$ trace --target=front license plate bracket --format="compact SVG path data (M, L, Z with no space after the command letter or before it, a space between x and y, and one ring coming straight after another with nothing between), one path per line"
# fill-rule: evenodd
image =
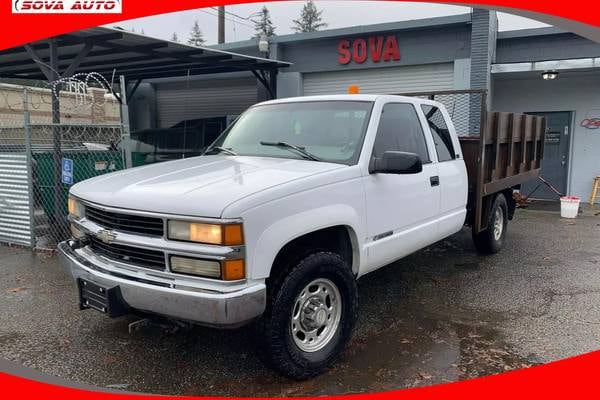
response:
M94 309L106 314L112 318L118 317L127 314L129 308L121 296L121 292L119 286L108 288L87 280L79 278L78 282L80 305L80 309Z

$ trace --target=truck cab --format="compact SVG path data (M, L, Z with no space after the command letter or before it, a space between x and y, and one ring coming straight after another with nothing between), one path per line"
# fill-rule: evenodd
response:
M389 95L338 95L284 99L260 103L248 109L200 156L116 172L76 184L70 191L69 216L73 238L58 246L64 265L77 281L81 309L93 308L114 317L129 313L150 314L217 327L235 327L255 321L268 360L275 369L289 377L302 380L320 373L335 360L351 336L358 309L357 278L459 231L467 221L469 189L468 175L457 133L443 104L431 100ZM508 193L494 195L486 213L487 229L475 233L488 250L499 251L504 240L509 213Z

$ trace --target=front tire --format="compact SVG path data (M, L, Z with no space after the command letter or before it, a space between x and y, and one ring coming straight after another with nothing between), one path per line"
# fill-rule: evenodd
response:
M264 342L266 358L270 365L281 374L292 379L301 380L316 376L332 364L344 348L351 336L358 312L358 293L355 279L348 264L337 254L329 252L317 252L307 256L282 272L271 288L271 298L264 316L261 335Z
M504 246L506 236L508 220L508 207L506 199L503 194L498 194L494 200L488 217L487 228L483 231L479 233L473 232L472 236L474 244L478 252L484 254L494 254L499 252Z

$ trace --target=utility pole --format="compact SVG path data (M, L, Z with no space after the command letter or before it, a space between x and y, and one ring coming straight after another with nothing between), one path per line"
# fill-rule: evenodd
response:
M58 70L58 46L56 38L51 38L49 41L49 56L51 80L53 86L51 103L52 117L53 166L54 188L54 213L55 223L58 224L58 235L57 239L61 239L66 231L66 210L64 209L62 175L61 129L60 124L60 86L56 86L60 77Z
M218 9L218 43L221 44L225 42L225 7L223 6L219 6Z

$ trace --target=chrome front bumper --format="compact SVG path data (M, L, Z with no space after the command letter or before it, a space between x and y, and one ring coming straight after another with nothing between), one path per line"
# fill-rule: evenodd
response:
M264 282L238 288L227 287L222 293L213 288L203 289L196 286L185 286L185 280L170 282L162 277L154 277L150 274L137 277L129 271L122 273L106 260L87 255L80 249L76 249L75 241L70 240L59 244L58 249L62 264L75 279L83 279L107 288L118 286L123 300L131 309L206 325L226 327L240 326L264 313L266 301L266 288Z

